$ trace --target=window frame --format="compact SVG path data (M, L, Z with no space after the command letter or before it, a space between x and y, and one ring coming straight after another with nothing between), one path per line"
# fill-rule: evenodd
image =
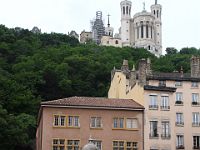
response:
M70 127L70 128L80 128L80 117L78 115L69 115L67 116L67 127ZM78 122L76 123L76 121L75 118L79 119L77 120ZM71 118L71 119L70 119ZM78 123L78 124L77 124Z
M184 117L182 112L177 112L176 115L176 125L179 126L183 126L184 124Z
M102 128L103 126L102 121L102 117L93 116L91 117L90 118L90 128Z
M152 120L154 121L151 121L149 122L150 126L150 130L149 137L152 138L158 138L159 137L158 130L158 121Z

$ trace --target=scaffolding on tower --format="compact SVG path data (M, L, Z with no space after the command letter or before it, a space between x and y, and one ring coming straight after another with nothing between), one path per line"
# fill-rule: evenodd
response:
M92 27L92 32L93 40L94 40L96 44L100 44L101 40L101 38L104 34L105 36L105 29L102 18L102 13L101 11L97 11L96 14L96 19L93 21L91 21L92 25L91 23Z

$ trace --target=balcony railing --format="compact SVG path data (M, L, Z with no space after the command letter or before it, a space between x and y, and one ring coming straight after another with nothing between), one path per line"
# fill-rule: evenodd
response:
M163 110L170 110L170 106L160 106L160 109Z
M174 103L178 105L183 105L183 101L179 100L178 100Z
M161 134L161 138L164 139L170 139L171 137L171 135L169 134Z
M149 105L149 109L152 109L157 110L158 109L158 105Z
M193 122L192 125L194 127L199 127L200 126L200 122Z
M159 134L155 133L150 133L149 136L149 138L159 138Z
M192 102L192 105L195 106L199 106L200 104L199 102Z
M184 149L184 145L179 145L175 147L177 148L175 149Z
M184 126L184 122L176 122L176 126Z
M194 149L200 150L200 146L193 146L193 150Z

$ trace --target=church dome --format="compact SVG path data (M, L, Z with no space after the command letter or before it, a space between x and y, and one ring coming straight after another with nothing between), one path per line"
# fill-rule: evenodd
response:
M86 144L83 148L82 150L98 150L98 149L94 144L90 142L91 143Z

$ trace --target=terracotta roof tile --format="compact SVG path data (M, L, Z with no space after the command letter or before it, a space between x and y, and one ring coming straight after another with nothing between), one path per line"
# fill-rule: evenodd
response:
M47 105L66 106L89 107L93 107L100 108L102 107L107 108L111 108L118 109L116 108L123 109L144 109L144 107L133 100L131 99L112 99L96 97L68 97L70 98L66 98L50 101L42 102L41 104L42 106Z

